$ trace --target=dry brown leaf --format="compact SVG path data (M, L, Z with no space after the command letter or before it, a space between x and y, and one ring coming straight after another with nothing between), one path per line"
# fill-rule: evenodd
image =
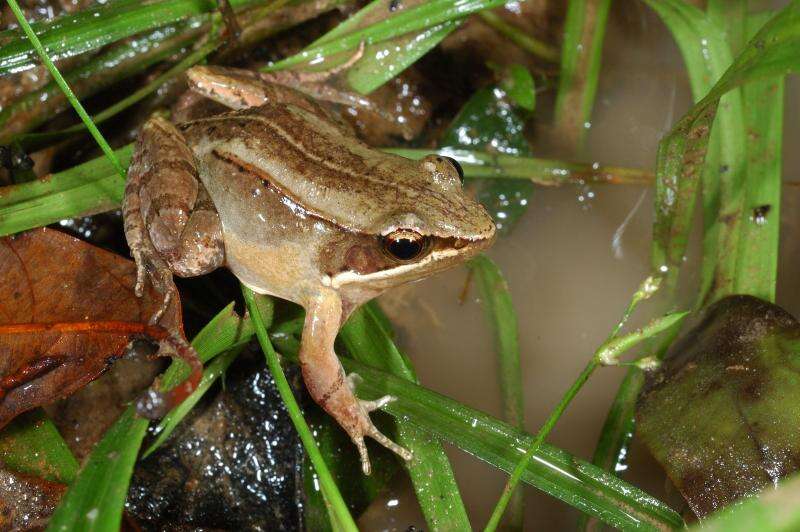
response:
M168 331L182 331L179 301L173 303L157 325L149 325L148 321L160 304L161 296L150 288L142 299L134 295L136 269L133 262L55 230L42 228L0 239L0 385L0 429L20 413L68 396L103 373L117 359L124 355L131 341L147 338L177 351L172 354L186 359L193 367L193 375L165 398L168 407L177 403L193 390L200 377L201 366L193 350L177 345Z

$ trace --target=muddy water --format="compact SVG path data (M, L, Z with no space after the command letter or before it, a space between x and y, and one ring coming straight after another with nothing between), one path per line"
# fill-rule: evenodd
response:
M593 352L611 330L634 290L647 275L652 215L652 194L646 187L537 188L529 211L511 236L498 242L490 254L506 275L519 316L527 431L535 432ZM641 2L619 1L614 4L608 30L596 108L584 154L565 154L548 141L545 127L537 130L536 156L558 156L608 165L654 168L658 140L689 107L690 94L682 60L666 29ZM457 302L466 274L462 269L422 282L385 304L399 330L402 347L411 356L424 385L471 406L501 416L500 397L491 338L474 291L462 307ZM548 441L586 459L590 458L610 402L624 371L610 367L595 374L557 426ZM457 449L448 449L473 526L484 526L507 476ZM796 315L800 312L796 263L800 249L794 238L800 187L787 187L783 199L779 302ZM401 482L363 517L360 525L369 530L405 530L410 525L425 527L408 486ZM532 488L525 488L526 530L565 530L573 527L578 512ZM800 179L800 153L792 148L800 138L800 121L789 119L800 111L800 85L794 79L788 84L784 150L784 179ZM665 498L663 475L639 447L634 444L625 478L654 495ZM635 321L642 322L652 316L653 306L644 306Z

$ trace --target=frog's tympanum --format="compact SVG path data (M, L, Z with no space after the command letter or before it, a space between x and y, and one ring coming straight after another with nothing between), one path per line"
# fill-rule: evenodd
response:
M156 116L143 125L129 172L124 201L125 233L138 267L137 293L141 293L146 277L165 295L165 307L175 289L171 275L186 277L202 275L224 265L244 284L258 293L273 295L302 305L307 311L299 357L305 382L313 399L339 422L358 447L365 474L371 470L363 437L368 435L407 460L412 455L377 431L367 414L393 400L388 396L372 402L357 399L334 351L336 333L355 308L389 288L425 277L458 264L491 245L496 228L484 208L463 193L459 166L448 158L432 155L417 161L383 153L359 141L343 122L301 92L266 82L256 73L212 67L196 67L189 72L190 86L196 92L232 110L175 125Z

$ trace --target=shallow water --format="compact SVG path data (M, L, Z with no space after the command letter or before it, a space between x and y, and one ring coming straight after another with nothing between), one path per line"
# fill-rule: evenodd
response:
M510 237L500 240L489 253L507 277L519 318L527 431L535 432L594 351L617 322L632 293L648 274L652 215L652 195L648 188L631 186L565 187L557 189L536 188L529 210ZM602 165L654 168L658 140L690 106L690 93L681 57L671 38L656 16L639 2L620 0L613 5L607 34L597 103L585 153L566 155L548 140L544 128L539 128L533 153L542 157L560 156L569 160L596 162ZM470 406L501 417L500 395L492 342L474 288L463 306L457 302L467 273L463 268L418 284L384 303L399 331L400 342L418 370L422 384ZM607 410L625 370L606 367L595 374L559 422L548 441L584 459L590 459ZM486 523L507 475L454 448L449 452L473 527L480 528ZM795 265L800 247L795 241L796 208L800 202L799 187L784 187L778 303L796 315L800 312L799 284ZM410 525L426 527L407 484L402 481L362 517L360 524L367 530L405 530ZM525 529L567 530L573 528L578 512L532 488L525 487ZM787 83L784 137L784 181L796 180L800 165L800 153L794 148L800 138L800 122L795 119L800 108L800 84L793 78ZM624 478L654 495L668 501L663 474L641 448L634 444ZM696 237L689 251L686 281L698 280L690 270L699 250ZM652 317L653 306L644 304L633 323L641 323ZM639 209L632 212L643 195Z

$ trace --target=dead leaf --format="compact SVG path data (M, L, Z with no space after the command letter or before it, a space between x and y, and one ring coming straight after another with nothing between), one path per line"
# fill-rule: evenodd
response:
M725 298L708 308L701 322L674 344L661 369L650 377L637 406L637 434L664 468L695 514L701 517L770 486L800 467L800 322L778 306L751 296L740 295Z
M135 269L133 262L57 231L42 228L0 239L0 382L0 429L20 413L65 397L99 376L117 359L124 355L130 342L144 338L172 345L168 330L182 331L179 301L170 306L158 325L148 325L148 321L160 304L161 296L151 289L140 299L134 295ZM201 367L194 351L187 353L179 349L177 355L188 360L193 367L193 376L166 399L169 405L179 402L193 389L200 376Z

